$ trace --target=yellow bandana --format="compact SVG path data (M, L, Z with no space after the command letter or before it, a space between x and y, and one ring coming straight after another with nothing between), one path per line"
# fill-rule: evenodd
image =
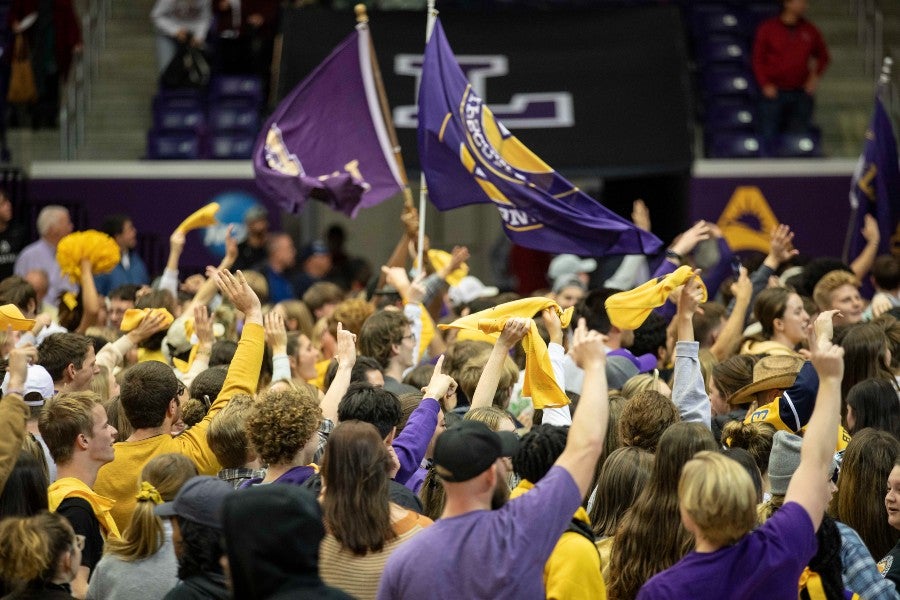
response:
M121 536L109 509L115 504L114 500L98 495L82 481L73 477L67 477L57 480L48 487L48 499L50 511L55 512L65 498L81 498L90 504L94 514L100 524L102 533L105 539L110 537L117 538Z

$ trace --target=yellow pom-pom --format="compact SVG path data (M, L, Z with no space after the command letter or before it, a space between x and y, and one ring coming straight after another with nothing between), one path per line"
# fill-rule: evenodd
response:
M212 202L198 210L189 216L178 226L177 230L183 233L186 233L191 230L212 225L216 223L216 215L220 207L218 203Z
M111 272L121 260L119 247L113 238L106 234L95 230L88 230L81 232L75 232L64 237L57 246L57 260L62 274L68 276L72 282L79 282L81 275L81 262L86 259L90 261L93 275Z

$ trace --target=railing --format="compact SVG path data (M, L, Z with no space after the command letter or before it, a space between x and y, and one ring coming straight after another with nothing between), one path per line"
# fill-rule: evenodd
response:
M106 24L109 16L111 0L89 0L87 9L82 17L82 32L83 46L82 51L74 56L68 79L60 93L59 128L60 160L73 160L79 147L85 142L85 124L86 114L90 107L92 86L99 74L99 57L106 44Z
M891 48L886 46L884 40L884 15L878 0L857 0L853 8L857 16L858 28L858 43L864 52L864 72L868 75L877 80L882 73L884 58L891 55ZM883 95L883 100L887 109L896 121L900 121L900 95L897 84L892 78L885 88Z

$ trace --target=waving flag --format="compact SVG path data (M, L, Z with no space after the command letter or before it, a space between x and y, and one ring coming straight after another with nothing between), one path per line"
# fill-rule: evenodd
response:
M544 251L596 256L623 254L652 254L661 250L662 242L604 207L574 186L528 149L500 123L467 81L455 58L438 20L426 48L418 102L418 144L421 164L425 175L431 200L441 211L476 203L493 203L498 209L507 235L516 244Z
M372 207L402 190L402 183L380 106L373 73L369 30L363 26L352 33L302 82L284 99L265 124L254 149L253 160L257 185L287 212L300 212L309 197L322 201L353 218L360 208Z
M891 239L894 235L900 213L900 165L898 165L898 151L890 118L883 105L881 98L876 93L874 110L871 122L865 136L866 142L852 179L850 194L850 202L853 213L848 232L848 244L844 259L851 260L860 254L866 243L860 232L863 227L865 215L872 214L878 222L880 233L879 254L889 253L891 249Z

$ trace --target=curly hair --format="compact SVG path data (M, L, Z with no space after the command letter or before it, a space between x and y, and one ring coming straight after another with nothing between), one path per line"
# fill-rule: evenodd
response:
M374 308L371 304L360 298L350 298L338 304L329 320L336 323L341 322L344 330L357 334L361 332L364 323L374 312Z
M623 407L619 422L619 433L622 446L636 446L655 453L661 436L666 429L675 422L681 421L677 409L670 399L658 392L651 390L647 390L634 395L626 401Z
M251 442L263 461L270 464L290 464L297 454L310 440L316 433L322 419L322 413L315 389L307 385L292 389L269 391L261 398L247 417L246 428Z
M521 438L519 448L512 457L512 464L515 471L518 475L532 483L537 483L549 470L565 448L569 428L543 424L535 427L528 433Z

